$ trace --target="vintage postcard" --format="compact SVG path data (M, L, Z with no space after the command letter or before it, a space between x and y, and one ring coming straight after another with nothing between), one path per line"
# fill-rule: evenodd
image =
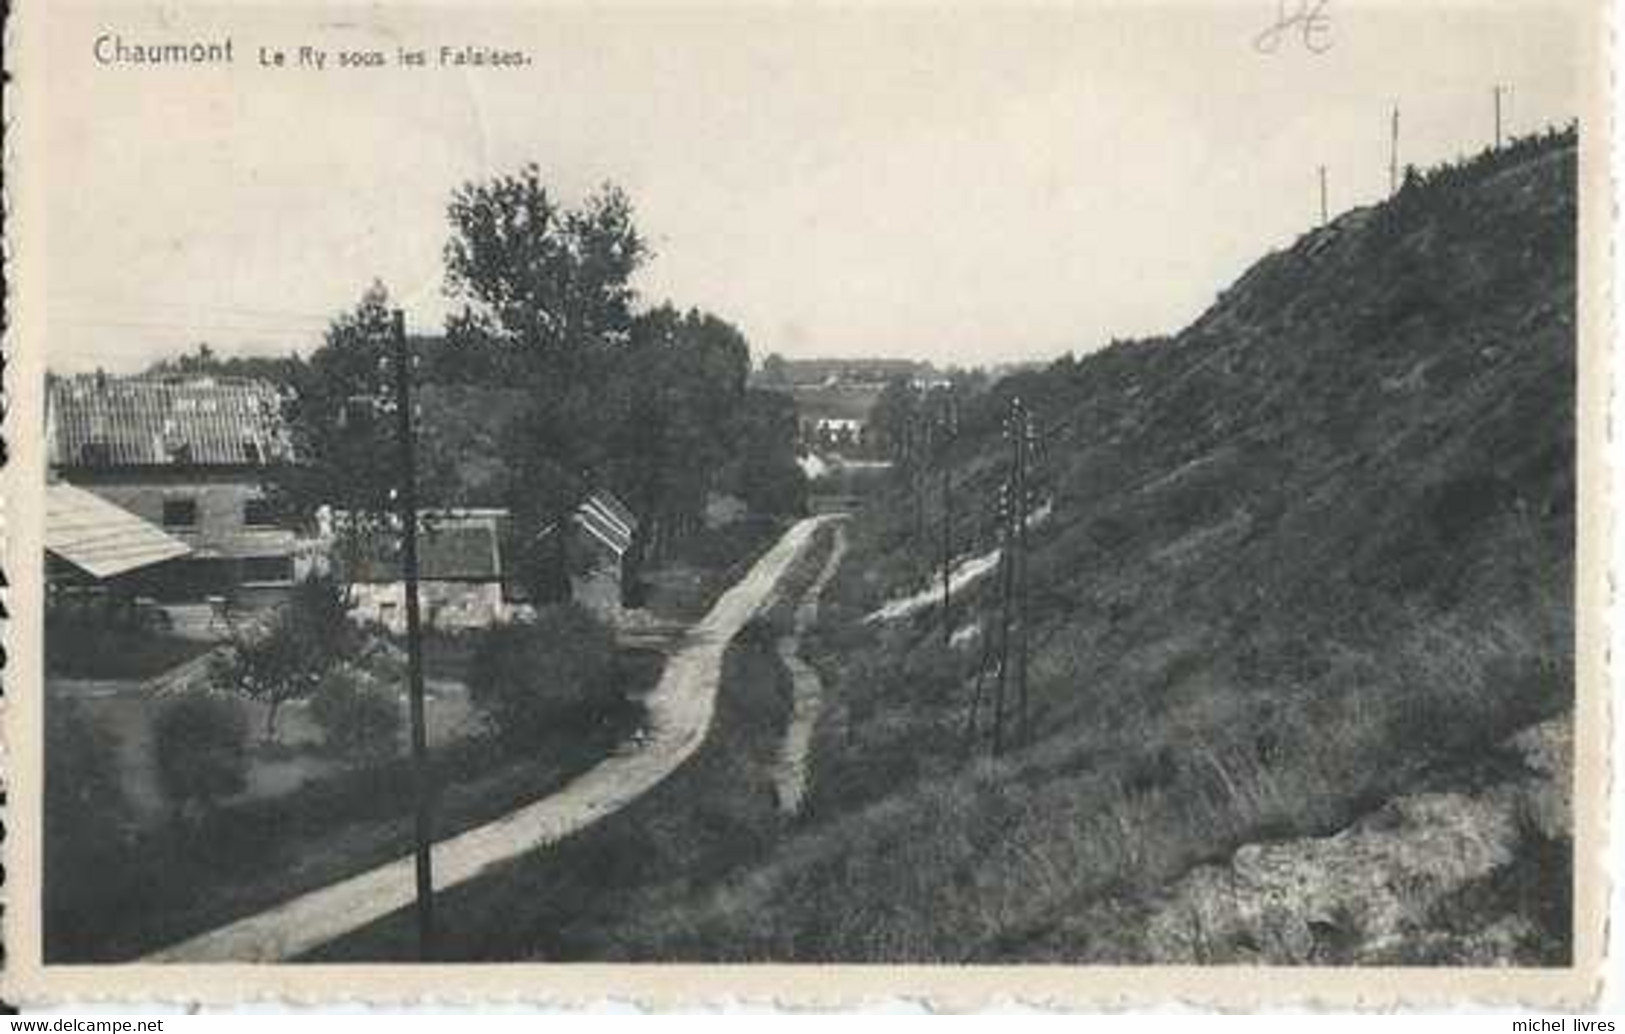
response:
M958 1009L1004 998L1067 1008L1145 1004L1415 1006L1468 1002L1584 1006L1603 986L1607 760L1608 34L1602 0L650 3L34 2L8 23L4 529L5 999L12 1001L570 1002L609 996L659 1006L729 998L844 1007L893 994Z

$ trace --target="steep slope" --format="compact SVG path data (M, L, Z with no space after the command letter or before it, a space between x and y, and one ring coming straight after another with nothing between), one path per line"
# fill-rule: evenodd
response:
M1329 836L1397 796L1437 790L1441 799L1472 801L1477 790L1539 777L1565 792L1567 774L1541 776L1509 742L1530 725L1566 729L1573 690L1571 593L1574 520L1576 153L1573 132L1551 134L1412 179L1391 202L1351 212L1257 263L1190 327L1173 338L1127 343L1008 380L969 410L951 462L958 500L953 549L961 559L990 550L988 509L1006 465L998 424L1004 402L1018 392L1037 416L1043 442L1034 479L1052 514L1031 532L1031 736L996 759L967 729L967 710L983 652L972 629L994 612L996 578L979 579L954 601L955 647L943 647L941 607L921 607L894 621L863 620L886 602L924 589L938 556L941 512L934 488L918 503L904 478L852 523L852 553L829 593L812 651L830 695L817 741L807 824L764 868L693 900L681 917L612 935L620 950L647 957L941 960L1030 958L1141 961L1183 956L1144 931L1178 881L1204 864L1225 866L1241 845ZM1528 911L1494 949L1498 961L1558 962L1567 954L1567 833L1517 822L1500 855L1425 901L1440 901L1383 928L1384 960L1407 959L1407 935L1429 944L1429 961L1479 957L1487 949L1440 947L1437 928L1460 921L1463 904ZM1307 961L1331 950L1238 943L1214 946L1203 959ZM1307 927L1352 959L1363 934L1357 918ZM1534 891L1502 896L1482 890L1510 870Z

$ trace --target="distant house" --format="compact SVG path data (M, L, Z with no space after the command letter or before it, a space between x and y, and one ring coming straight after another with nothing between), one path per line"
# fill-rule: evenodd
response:
M478 628L511 618L513 601L506 582L503 551L507 520L507 511L496 509L423 511L418 538L419 596L424 626L443 629ZM400 536L390 533L357 537L352 544L330 527L325 533L334 567L349 585L355 605L352 615L357 620L378 623L397 633L405 632L405 589ZM342 528L345 519L341 514L332 524Z
M866 440L866 422L860 419L841 417L820 417L804 418L801 429L803 441L808 447L822 449L852 448L862 445Z
M294 532L279 525L261 487L268 468L291 457L276 387L258 380L218 378L116 378L98 374L52 379L48 388L46 437L51 480L61 484L47 527L48 550L56 559L51 571L60 581L106 581L117 576L122 588L166 602L227 598L246 603L267 602L282 595L300 573L299 545ZM111 572L90 559L96 550L83 536L75 543L69 524L99 521L129 541L146 540L145 563Z
M879 386L895 378L912 379L932 375L931 364L915 360L874 358L866 359L814 358L810 359L781 359L776 365L775 373L782 383L764 381L765 369L755 374L758 385L765 387L801 387L818 386L828 388L844 385L866 385Z
M512 542L523 530L514 528L507 510L485 509L422 510L418 540L420 603L425 626L446 629L478 628L519 616L530 602L523 588L513 580ZM572 517L572 598L610 620L620 617L625 555L631 547L638 521L614 495L601 490L589 496ZM356 620L377 622L397 632L405 631L405 588L399 535L392 532L346 539L342 531L348 519L342 513L326 519L323 535L332 564L351 588ZM536 537L545 538L555 532L550 525Z
M571 524L575 531L572 544L579 546L570 579L573 599L608 620L615 621L621 618L626 572L625 558L634 542L639 523L634 514L614 495L606 490L596 490L585 499L572 517ZM550 526L541 533L543 537L556 533L556 526Z

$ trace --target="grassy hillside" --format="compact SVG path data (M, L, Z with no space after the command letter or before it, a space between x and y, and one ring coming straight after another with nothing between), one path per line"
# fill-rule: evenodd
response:
M747 877L695 896L659 921L602 933L621 955L665 958L1142 961L1166 957L1137 922L1179 878L1250 843L1332 834L1393 798L1423 789L1474 788L1524 771L1508 739L1538 722L1564 722L1573 694L1571 587L1574 526L1576 156L1573 133L1546 136L1415 178L1390 203L1350 212L1257 263L1191 326L1172 338L1127 343L1013 378L970 405L952 462L961 500L954 548L963 557L987 550L987 504L1005 470L997 419L1014 391L1036 412L1044 442L1033 479L1054 510L1032 533L1032 739L997 758L965 735L966 710L981 651L970 631L945 648L937 606L887 624L861 620L883 602L924 587L937 554L938 500L926 497L926 542L915 542L914 502L900 483L852 521L852 553L829 593L812 653L829 683L808 822ZM1567 874L1562 830L1518 847L1513 869L1542 893L1502 895L1467 887L1448 921L1461 925L1462 900L1530 911L1508 951L1516 961L1555 961L1567 951L1567 911L1553 908ZM956 626L971 626L993 609L992 579L982 579L955 603ZM1270 947L1237 943L1208 957L1302 961ZM1413 933L1448 917L1418 911ZM1448 945L1427 959L1452 961Z

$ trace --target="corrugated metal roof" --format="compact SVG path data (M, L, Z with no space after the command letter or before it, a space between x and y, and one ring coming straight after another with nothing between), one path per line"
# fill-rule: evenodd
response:
M630 532L635 531L639 522L631 510L616 496L607 490L597 490L589 497L588 504L604 510L613 517Z
M618 558L624 555L630 547L639 522L629 509L615 496L606 490L598 490L589 495L572 517L573 522L593 539L608 549ZM538 537L544 537L553 533L554 525L550 524L540 532Z
M606 492L595 492L578 509L574 517L576 524L601 542L619 557L624 555L631 545L636 526L636 522L622 504L612 495Z
M52 380L48 400L48 433L51 464L58 467L106 467L167 465L209 465L258 466L288 458L289 444L276 388L268 382L244 378L192 378L188 379L114 378L96 373Z
M45 545L47 550L99 579L103 579L188 554L189 547L160 528L92 493L63 482L46 485Z

